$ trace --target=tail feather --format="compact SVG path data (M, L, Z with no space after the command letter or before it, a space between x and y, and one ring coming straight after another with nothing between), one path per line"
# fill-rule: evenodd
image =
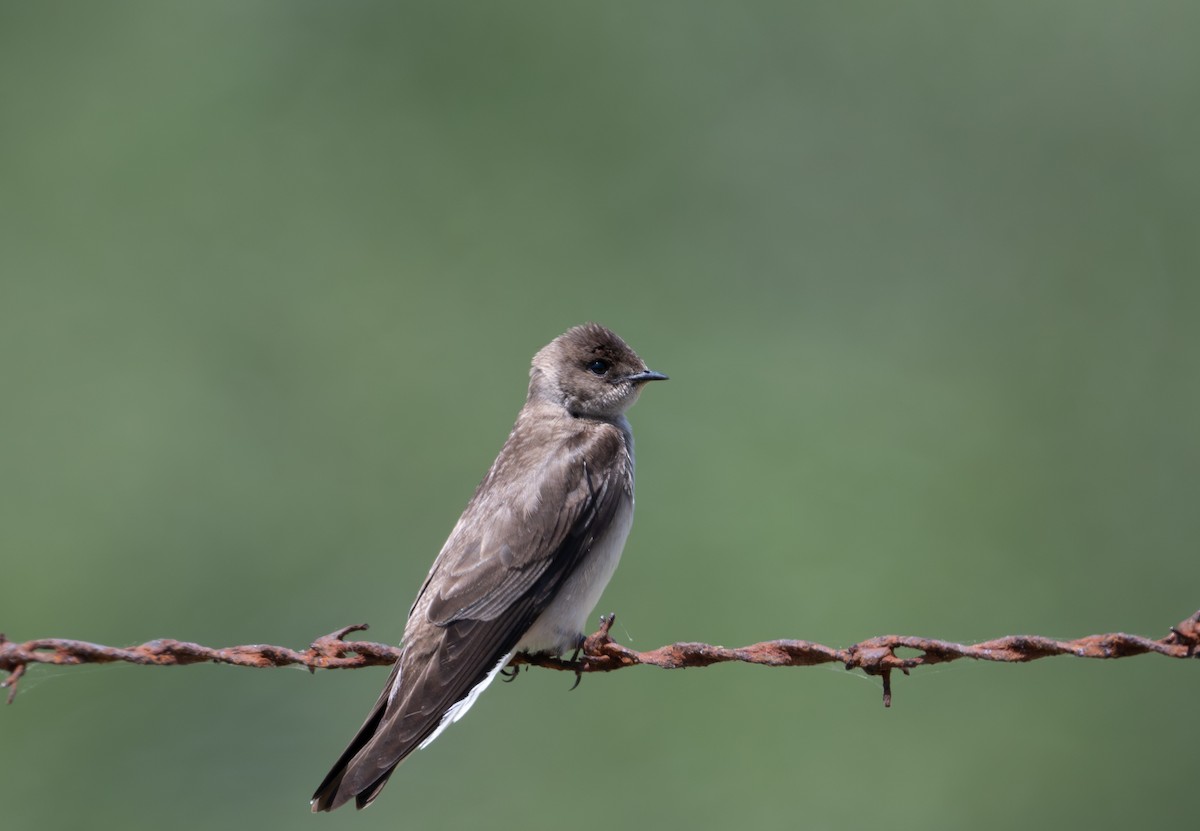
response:
M521 630L516 627L497 628L488 621L461 621L448 624L438 640L424 647L408 645L367 718L313 795L311 805L314 812L331 811L353 799L360 809L375 799L396 767L414 751L431 743L448 725L460 719L511 658Z
M377 797L398 765L399 764L387 769L383 774L364 790L355 795L356 808L361 809L367 806Z
M393 676L385 687L383 693L352 740L331 768L314 793L311 803L312 812L332 811L357 795L349 790L342 791L341 785L350 768L352 762L362 749L367 746L376 734L385 714L389 695L396 670L393 670ZM359 808L364 807L383 785L394 766L384 773L373 788L371 797L365 800L360 797L356 803Z

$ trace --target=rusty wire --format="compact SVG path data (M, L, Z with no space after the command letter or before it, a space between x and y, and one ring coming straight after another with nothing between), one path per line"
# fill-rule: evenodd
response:
M1008 636L971 645L909 636L887 635L866 640L842 649L802 640L772 640L734 649L700 643L677 643L640 653L614 642L609 635L614 616L604 616L600 630L586 638L575 661L546 655L517 655L512 664L534 666L577 673L608 672L637 664L670 669L701 667L728 661L778 667L794 667L833 663L882 677L884 707L891 706L891 672L898 669L906 675L915 667L965 659L1015 663L1062 655L1099 659L1115 659L1150 653L1175 658L1200 657L1200 610L1158 640L1121 633L1100 634L1067 641L1038 636ZM346 669L393 664L401 649L386 644L344 640L348 634L369 628L365 624L348 626L316 639L308 649L299 651L280 646L256 644L215 649L190 642L160 639L124 649L68 639L41 639L20 643L10 642L0 633L0 670L10 674L0 685L9 689L8 702L13 702L19 681L29 664L71 665L118 662L162 666L210 662L252 667L306 666L310 669ZM897 649L909 649L922 653L912 657L899 657Z

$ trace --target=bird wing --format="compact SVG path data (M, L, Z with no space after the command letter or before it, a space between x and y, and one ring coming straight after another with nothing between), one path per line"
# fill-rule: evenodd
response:
M525 445L547 439L532 432L515 430L472 498L434 564L411 610L404 651L388 684L357 735L314 796L314 810L331 810L354 796L360 808L375 797L396 765L450 721L457 719L509 658L518 642L606 528L631 490L630 462L623 432L615 426L597 423L592 429L572 432L558 448L542 446L537 454ZM439 638L411 637L415 630L429 625L441 630Z
M530 455L515 447L512 453L502 452L480 486L434 564L414 607L415 611L430 590L425 613L428 621L442 627L460 621L492 621L502 616L512 620L511 610L527 598L536 614L612 520L622 501L630 497L629 455L620 429L599 423L586 432L572 434L557 453L543 447L538 468L527 464ZM504 487L488 487L496 481L504 481Z

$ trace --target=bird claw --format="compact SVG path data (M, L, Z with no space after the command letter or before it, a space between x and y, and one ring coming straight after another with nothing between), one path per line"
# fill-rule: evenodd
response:
M589 664L588 653L596 653L606 643L611 642L610 631L615 619L615 613L602 614L599 621L600 626L597 632L589 636L580 635L576 647L568 663L573 668L575 676L575 681L570 690L576 689L582 680L582 676ZM580 658L581 651L585 657Z
M583 672L582 668L584 661L579 660L579 655L586 641L586 636L581 633L578 637L576 647L567 663L574 667L575 680L569 691L575 690L581 683Z

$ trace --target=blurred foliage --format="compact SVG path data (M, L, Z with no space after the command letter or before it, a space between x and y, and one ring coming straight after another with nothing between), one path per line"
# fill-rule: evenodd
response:
M168 636L210 643L281 642L295 646L345 623L372 621L372 636L393 642L426 568L512 424L533 352L568 326L593 318L614 328L672 382L649 390L631 416L639 443L639 515L622 565L598 611L618 611L617 634L642 649L680 638L727 644L791 636L842 644L889 631L971 641L1020 631L1067 637L1119 629L1157 636L1198 607L1200 458L1199 7L1181 2L815 4L650 2L7 2L0 3L0 558L0 627L15 639L57 635L121 644ZM898 679L894 709L880 708L878 683L835 670L629 671L583 681L538 671L491 690L463 723L405 764L372 810L310 820L326 828L749 827L948 829L1185 827L1194 775L1196 666L1148 658L1112 664L958 665ZM311 791L359 723L387 674L119 667L30 671L17 704L0 712L0 781L6 830L69 828L119 817L122 828L296 828Z

